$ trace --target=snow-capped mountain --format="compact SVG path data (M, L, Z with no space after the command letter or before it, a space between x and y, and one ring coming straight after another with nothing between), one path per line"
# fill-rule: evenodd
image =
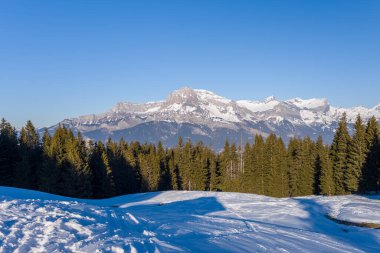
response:
M117 104L107 112L97 115L88 115L70 119L65 119L60 123L76 131L80 131L85 137L96 140L104 140L110 137L117 140L122 137L126 140L136 140L156 143L161 140L166 146L172 146L176 144L180 135L185 139L189 138L193 141L202 140L206 145L210 145L216 149L221 149L226 139L234 142L243 141L252 141L255 134L261 134L265 136L272 132L280 136L286 141L291 137L298 136L309 136L315 140L321 134L326 141L331 141L338 122L343 113L346 112L350 128L359 114L366 120L373 116L380 119L380 105L370 108L359 107L349 108L338 108L330 106L327 99L305 99L296 98L285 101L281 101L272 96L267 98L263 101L242 100L236 101L219 96L209 91L184 87L171 93L166 100L140 104L121 102ZM59 125L58 124L49 128L51 132Z

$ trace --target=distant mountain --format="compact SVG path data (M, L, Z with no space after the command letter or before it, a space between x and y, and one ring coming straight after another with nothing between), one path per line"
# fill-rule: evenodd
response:
M141 142L149 142L156 143L160 141L167 146L175 146L180 135L185 140L189 138L194 142L200 140L218 150L222 148L226 139L234 142L245 141L252 141L255 134L266 136L272 132L282 137L286 143L291 137L298 136L298 137L309 136L314 140L321 134L327 142L331 141L341 115L346 111L350 129L359 113L366 120L373 116L380 119L380 105L373 108L358 107L348 108L338 108L330 106L327 99L310 99L306 100L298 98L282 101L270 96L263 101L240 100L234 101L217 95L209 91L184 87L171 93L165 101L151 102L141 104L122 102L117 104L107 112L97 115L88 115L64 120L59 123L76 131L80 131L85 137L95 140L106 140L109 136L116 141L122 137L128 141L137 140ZM58 124L48 128L52 133L57 128Z

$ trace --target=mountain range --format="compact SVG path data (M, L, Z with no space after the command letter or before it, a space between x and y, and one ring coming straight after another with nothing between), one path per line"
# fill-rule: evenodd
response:
M226 139L236 143L248 141L252 142L255 134L260 134L265 137L272 133L282 137L286 143L291 137L300 137L309 136L315 140L320 134L326 142L331 142L339 120L345 111L347 115L348 126L351 132L355 119L359 113L365 121L374 116L380 120L380 104L372 108L359 107L345 108L331 106L327 99L303 99L297 98L281 101L272 96L262 101L244 100L235 101L215 94L210 91L185 87L172 92L164 101L141 103L120 102L108 111L99 115L92 114L64 120L57 124L48 128L51 133L61 124L76 132L80 131L85 138L104 141L110 137L115 140L123 139L129 141L135 141L156 143L160 141L166 146L173 146L177 144L180 135L184 140L190 139L194 142L201 141L206 145L210 145L216 150L222 149Z

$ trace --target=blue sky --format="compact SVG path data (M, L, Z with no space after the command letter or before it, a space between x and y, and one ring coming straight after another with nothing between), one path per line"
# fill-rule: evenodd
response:
M369 107L380 103L380 1L320 0L288 1L221 0L109 1L78 1L74 0L56 1L15 1L7 0L0 3L0 115L19 128L29 118L39 127L55 124L64 118L105 111L119 101L141 102L164 99L170 91L183 86L206 89L233 99L263 99L271 94L281 99L294 98L327 97L332 105L341 106L363 105Z

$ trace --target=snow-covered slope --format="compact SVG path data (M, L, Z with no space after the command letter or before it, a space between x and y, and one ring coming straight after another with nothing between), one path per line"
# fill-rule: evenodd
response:
M108 112L98 115L88 115L62 121L61 123L77 131L81 131L87 138L105 140L110 136L116 139L123 137L127 140L133 140L157 142L161 140L167 146L175 145L179 135L196 140L201 140L206 144L211 145L217 149L221 148L226 138L235 141L239 140L241 134L245 141L253 138L254 134L258 133L265 136L272 132L282 137L285 141L294 136L309 136L315 139L321 134L327 142L331 140L338 121L345 111L351 128L358 113L367 121L372 115L380 119L380 106L368 109L363 107L347 108L336 108L329 105L327 99L311 99L305 100L298 98L285 101L281 101L273 97L269 97L263 101L254 101L246 100L234 101L217 95L209 91L196 89L195 90L185 87L170 94L166 100L157 102L150 102L145 104L119 103ZM53 132L57 125L50 128Z
M170 191L128 195L104 200L89 200L73 199L37 192L12 188L0 187L0 252L377 252L380 247L380 230L347 226L338 224L326 218L326 214L341 219L353 221L380 223L380 196L369 197L355 196L285 198L279 199L250 194L231 193Z

